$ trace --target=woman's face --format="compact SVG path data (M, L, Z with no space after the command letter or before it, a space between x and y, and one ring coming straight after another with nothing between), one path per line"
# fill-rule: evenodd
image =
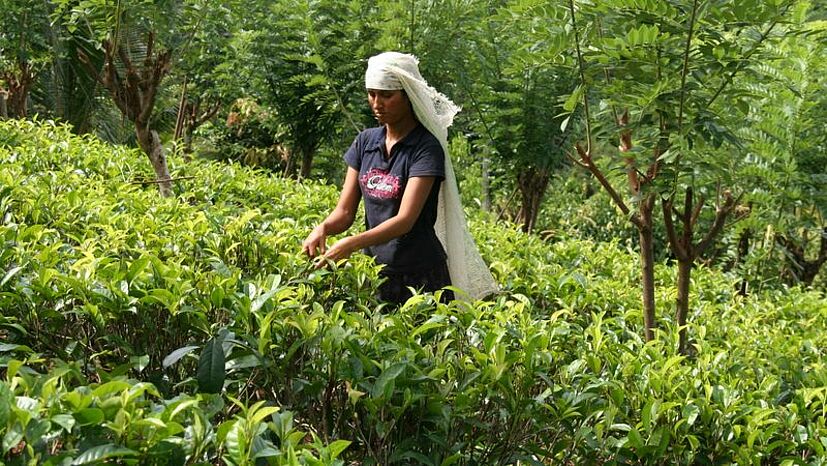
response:
M368 96L369 104L374 115L380 124L396 124L408 118L412 118L413 116L410 102L406 94L401 90L386 90L368 89Z

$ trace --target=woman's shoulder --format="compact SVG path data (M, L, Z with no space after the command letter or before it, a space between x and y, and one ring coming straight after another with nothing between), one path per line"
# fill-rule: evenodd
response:
M441 153L442 147L439 141L424 125L420 124L419 129L419 133L417 139L417 147L425 149L438 149Z
M367 128L360 131L357 138L363 141L370 141L379 140L383 139L384 135L384 126L379 126L377 127Z
M376 127L374 128L369 128L361 130L357 135L353 142L352 149L360 151L373 149L379 146L384 139L383 127Z

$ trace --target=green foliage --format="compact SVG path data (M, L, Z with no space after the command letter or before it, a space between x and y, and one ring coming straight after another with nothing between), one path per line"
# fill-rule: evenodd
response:
M325 2L297 0L237 11L241 26L232 41L234 47L242 52L221 65L235 82L242 71L247 77L248 93L270 112L275 124L273 138L285 147L284 173L308 177L317 151L323 143L339 142L339 131L346 128L348 144L356 131L363 126L363 119L353 113L354 102L358 102L366 110L361 86L365 60L375 32L364 21L370 14L370 5L359 2ZM245 24L249 24L249 31L242 30Z
M198 147L200 156L204 158L235 162L252 167L264 168L280 173L286 169L286 150L279 140L280 133L279 129L280 121L273 110L261 106L251 99L237 99L230 108L226 122L208 122L197 130L196 135L203 141Z
M4 13L0 25L0 83L4 88L8 85L3 76L5 72L15 73L19 71L18 64L25 63L32 66L35 74L43 70L49 63L48 26L46 22L48 18L47 6L42 2L33 1L3 0L0 4L0 8Z
M331 269L314 270L300 252L300 239L335 201L335 189L310 183L298 184L237 166L195 161L186 170L197 178L180 180L173 199L157 199L152 187L132 183L150 169L136 153L71 135L66 127L21 121L0 121L0 308L0 375L0 434L5 464L47 464L113 462L132 464L347 464L530 464L606 462L616 464L783 463L824 464L827 372L820 343L827 332L827 304L823 295L794 289L744 298L735 294L735 278L705 268L696 271L690 356L677 356L671 320L663 317L656 340L646 343L641 338L642 315L636 294L634 259L614 244L564 240L551 244L482 218L472 218L471 228L504 291L489 301L438 303L438 296L418 295L396 310L376 302L377 268L363 255ZM675 292L673 270L660 264L656 270L661 302Z
M824 33L809 35L810 25L800 17L807 13L806 5L797 12L799 22L789 26L791 34L775 42L769 50L778 58L762 65L760 72L775 79L758 82L745 79L743 85L748 87L756 99L739 133L747 147L747 165L740 171L740 182L751 187L747 199L751 209L750 217L735 234L750 236L754 244L740 265L745 275L758 285L773 283L798 283L801 266L783 244L775 245L779 235L802 247L809 257L816 258L827 213L827 180L824 175L827 134L821 123L827 103L824 98L827 87L825 76L825 51L817 42L824 39Z

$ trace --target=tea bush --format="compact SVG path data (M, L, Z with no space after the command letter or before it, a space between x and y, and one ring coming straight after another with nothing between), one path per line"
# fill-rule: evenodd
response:
M0 309L0 436L6 464L558 464L824 464L827 445L827 379L822 342L827 334L827 301L819 294L794 289L743 298L734 293L736 278L702 267L694 275L689 356L677 355L671 308L675 293L673 268L661 264L657 270L660 329L654 342L643 342L636 257L615 244L562 240L550 243L474 213L471 229L503 290L485 301L440 303L437 295L417 295L397 310L376 301L377 269L365 255L318 271L300 253L300 241L335 203L336 188L312 182L297 183L238 165L197 161L171 168L177 178L174 199L159 198L142 157L128 150L77 137L53 122L0 121Z

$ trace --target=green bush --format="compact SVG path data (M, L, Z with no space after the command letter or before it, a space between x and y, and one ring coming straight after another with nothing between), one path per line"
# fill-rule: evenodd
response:
M60 125L8 120L0 122L0 339L0 454L6 464L343 464L350 461L365 464L823 464L827 447L827 376L821 343L827 334L827 300L820 294L792 289L744 298L737 295L735 278L705 267L695 271L690 320L691 355L677 356L672 314L675 270L663 264L656 269L659 327L655 341L643 342L636 257L615 244L563 239L550 243L474 214L470 227L503 290L487 301L442 303L430 294L418 295L396 310L375 300L378 268L362 254L331 268L316 270L300 252L300 241L336 202L335 187L286 180L234 164L195 161L170 167L179 178L173 199L161 199L147 179L151 171L139 154L73 135Z

